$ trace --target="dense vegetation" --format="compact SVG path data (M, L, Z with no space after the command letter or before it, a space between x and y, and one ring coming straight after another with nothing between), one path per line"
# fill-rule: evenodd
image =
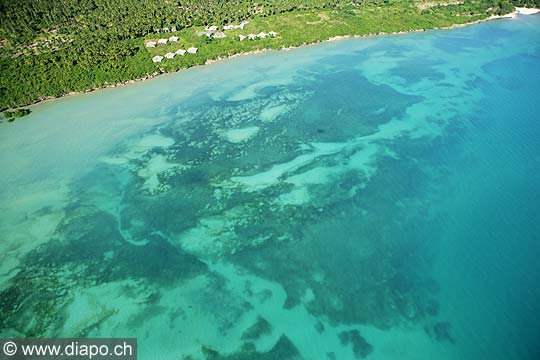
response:
M177 1L150 0L2 0L1 9L3 22L0 36L16 43L33 41L40 33L55 30L68 36L84 33L97 33L108 40L121 40L142 36L158 28L174 26L178 28L182 28L213 23L222 24L243 20L255 16L266 16L295 10L333 8L339 4L341 0L267 0L263 1L241 0L199 0Z
M23 108L20 108L13 111L4 111L3 114L2 114L5 119L8 119L8 122L11 122L16 118L22 117L28 115L31 111L31 110Z
M441 0L428 1L384 0L191 0L184 1L146 0L0 0L0 110L28 104L45 97L62 95L74 91L80 91L148 76L161 71L170 71L203 63L207 60L236 53L264 48L279 48L322 40L333 36L402 31L447 26L457 23L464 23L512 11L514 4L525 6L540 6L540 0L511 1L507 0L466 0L458 4L452 1L445 5ZM239 43L234 37L242 32L238 30L229 31L226 39L209 39L197 36L194 30L205 25L222 25L247 20L251 21L244 33L273 30L279 32L279 38ZM167 27L176 27L179 31L175 34L181 38L180 43L149 50L144 45L144 39L155 39L157 30ZM197 55L176 58L159 64L152 63L151 56L176 50L182 46L195 46L201 48Z

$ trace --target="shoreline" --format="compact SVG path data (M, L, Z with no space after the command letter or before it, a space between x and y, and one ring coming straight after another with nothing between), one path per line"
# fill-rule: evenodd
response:
M403 35L434 30L449 30L473 25L493 20L515 18L520 12L517 7L513 12L502 15L493 15L489 17L469 22L442 27L437 27L404 31L371 33L360 35L340 35L312 42L275 49L271 48L265 48L233 54L225 56L219 56L214 59L207 59L204 64L200 64L171 71L166 71L160 70L140 78L132 79L112 84L107 84L82 91L74 91L58 96L48 96L36 99L35 101L19 107L3 110L6 111L12 111L28 107L32 107L39 104L60 99L66 97L78 96L102 90L119 87L127 86L155 78L161 75L170 74L216 63L225 60L232 59L238 57L259 54L269 51L288 51L307 46L353 38L368 38L377 36L394 35ZM8 122L0 118L0 123ZM540 9L528 9L531 10L536 10L535 15ZM522 10L527 8L518 8Z

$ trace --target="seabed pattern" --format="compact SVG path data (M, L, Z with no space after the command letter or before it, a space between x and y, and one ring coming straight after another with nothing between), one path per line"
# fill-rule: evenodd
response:
M63 172L55 168L22 181L15 164L27 154L0 156L0 163L9 170L2 182L0 231L2 238L0 261L0 336L8 337L138 337L141 359L378 359L401 354L408 359L406 350L388 339L403 338L433 354L454 358L461 339L455 335L449 313L441 313L441 286L433 267L444 230L439 225L443 211L439 207L449 196L447 179L455 170L448 154L475 162L464 146L477 127L485 126L490 115L480 110L486 90L498 84L512 89L513 80L494 75L491 66L519 54L539 53L538 29L514 29L510 21L455 30L379 38L348 40L309 47L285 53L269 53L247 58L240 58L133 86L60 101L68 110L51 103L38 106L26 123L52 118L69 129L84 122L88 148L66 143L66 156L81 157L82 164L59 164L76 170ZM507 40L528 30L536 45ZM40 151L39 141L28 143L29 151ZM5 191L17 181L19 189L13 193ZM44 135L44 144L58 138ZM119 130L130 120L129 130Z

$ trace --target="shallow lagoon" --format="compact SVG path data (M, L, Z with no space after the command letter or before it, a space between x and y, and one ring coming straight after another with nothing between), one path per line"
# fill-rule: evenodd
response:
M161 77L143 83L39 104L28 118L0 126L0 258L0 335L22 337L138 337L141 359L539 359L540 275L540 197L539 172L540 16L518 17L453 30L342 41L234 59Z

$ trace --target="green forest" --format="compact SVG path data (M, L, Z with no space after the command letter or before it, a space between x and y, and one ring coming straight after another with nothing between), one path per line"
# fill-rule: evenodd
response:
M196 0L179 1L149 0L0 0L0 111L27 105L46 98L93 89L205 63L209 59L265 48L276 49L319 41L340 35L359 35L428 29L465 23L511 12L514 6L540 7L540 0L517 1L505 0L467 0L458 2L387 0L360 0L354 1L332 0ZM194 32L210 25L238 24L242 21L250 21L244 30L229 30L225 39L216 39L198 35ZM173 34L180 38L179 42L155 48L145 48L145 41L160 38L159 29L175 27L177 31ZM191 46L200 48L196 55L178 57L159 63L152 62L151 57ZM271 30L280 34L276 37L255 41L238 41L238 35Z

